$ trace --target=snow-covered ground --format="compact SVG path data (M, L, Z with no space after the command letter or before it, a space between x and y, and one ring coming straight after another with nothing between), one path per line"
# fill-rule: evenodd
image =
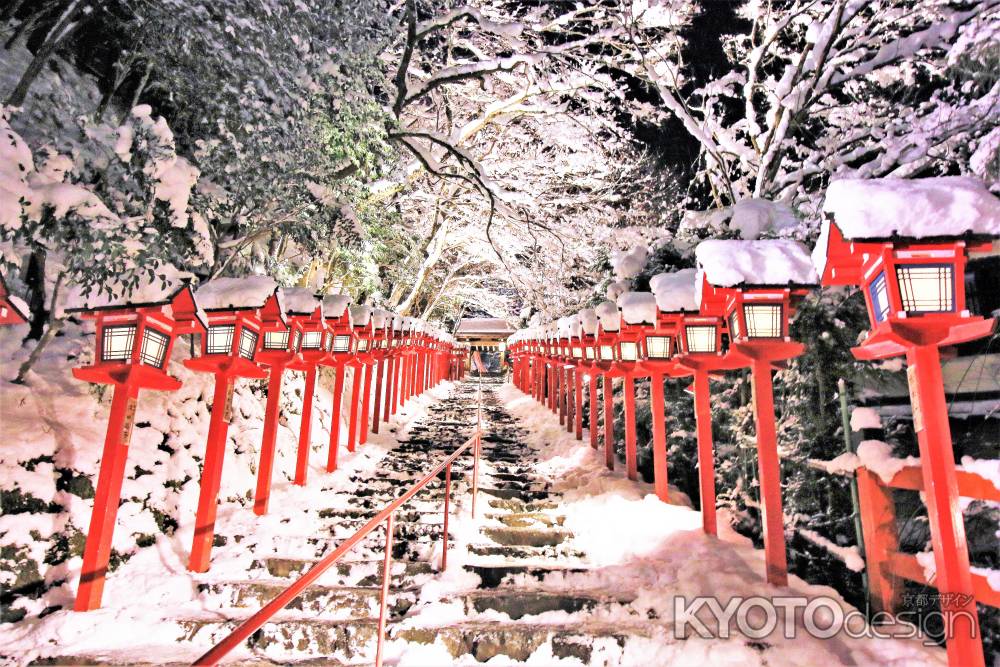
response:
M724 609L735 598L790 596L825 598L848 612L854 610L831 588L809 584L792 575L786 588L776 588L764 582L764 553L731 529L723 514L718 539L701 532L701 518L684 495L673 490L673 505L658 501L650 485L627 480L622 469L610 471L604 466L603 455L564 431L554 414L509 384L499 391L507 409L530 431L530 444L541 453L534 471L550 480L553 495L562 494L556 514L565 515L563 527L573 532L573 545L587 554L587 570L543 579L522 576L516 585L525 589L603 592L616 596L635 596L629 605L572 613L553 611L523 619L534 624L610 623L624 626L652 618L667 628L675 626L675 597L713 596ZM702 638L690 632L684 641L665 636L630 641L618 652L616 665L812 665L841 664L927 665L946 664L945 652L940 648L923 646L919 641L898 639L853 639L841 633L829 639L813 638L804 630L800 608L794 619L795 639L784 638L784 614L770 635L753 641L734 629L730 639ZM451 658L443 646L398 646L400 665L450 664ZM472 620L450 601L426 606L408 623L440 624L443 619ZM432 594L444 597L470 588L469 576L456 567L447 579L440 580ZM546 643L525 664L583 664L574 658L556 661ZM482 615L480 621L511 622L505 615L492 611ZM472 539L480 526L463 521L462 537ZM499 655L485 664L511 664ZM762 618L750 616L753 627L763 626ZM710 620L706 625L718 635Z

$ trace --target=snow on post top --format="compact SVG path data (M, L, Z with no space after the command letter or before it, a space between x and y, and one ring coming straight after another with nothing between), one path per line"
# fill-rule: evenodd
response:
M618 303L624 321L629 324L655 324L657 316L657 303L656 298L651 292L640 292L628 291L619 296Z
M372 311L371 320L374 328L379 329L384 328L388 318L392 316L392 313L383 309L376 308Z
M301 287L282 288L282 302L286 313L298 315L311 315L318 307L322 306L322 300L313 293L310 289Z
M622 280L615 281L609 284L606 290L606 298L610 301L616 301L620 295L630 290L631 285L629 280L625 279L620 279Z
M337 318L342 317L349 304L351 303L351 299L349 295L338 294L336 295L328 295L323 298L323 305L325 317L332 318Z
M195 293L196 300L199 306L206 311L217 310L229 310L252 309L263 307L268 299L274 294L278 287L275 279L265 276L250 276L242 278L216 278L199 287Z
M651 278L650 283L651 289L655 296L657 305L660 311L666 312L695 311L699 310L698 302L696 297L698 273L696 269L682 269L674 272L657 274Z
M619 331L621 320L621 314L615 302L613 301L604 301L595 308L595 312L600 320L601 327L604 331L613 332Z
M800 242L789 239L752 241L734 240L709 240L701 242L696 248L695 253L700 273L704 275L709 284L718 287L750 286L809 285L819 284L819 280L808 249Z
M368 326L372 318L372 308L367 305L354 305L349 307L353 326Z
M556 323L559 337L568 339L574 336L574 322L576 322L577 327L579 326L578 319L574 316L566 316L558 319Z
M831 217L846 240L879 240L900 237L914 239L961 236L967 233L1000 237L1000 200L989 191L983 182L976 178L954 176L917 179L886 178L878 179L845 179L832 182L828 187L823 208L826 217L812 258L821 272L825 267Z
M595 310L593 309L583 309L577 314L580 320L583 333L590 336L594 336L598 334L599 319Z
M616 251L612 252L610 259L615 276L620 280L625 280L633 278L639 274L644 268L648 257L648 248L644 246L638 246L629 251Z

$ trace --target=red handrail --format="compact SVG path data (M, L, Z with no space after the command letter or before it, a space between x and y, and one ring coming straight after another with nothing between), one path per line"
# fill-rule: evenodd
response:
M471 446L474 456L472 513L475 517L475 499L478 492L478 461L481 450L481 386L477 391L477 425L475 433L451 454L399 497L389 504L367 523L252 616L241 624L215 646L195 661L192 665L214 665L259 629L307 588L381 523L386 521L386 541L382 589L381 593L378 643L375 666L381 667L385 627L385 617L391 566L391 549L394 512L437 476L442 470L446 470L445 514L443 538L442 572L447 565L447 524L452 463Z

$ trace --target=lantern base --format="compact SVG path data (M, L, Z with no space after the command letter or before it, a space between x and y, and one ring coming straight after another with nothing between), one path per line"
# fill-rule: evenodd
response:
M721 355L715 354L694 353L674 357L677 368L677 377L691 375L698 371L705 371L709 373L741 369L747 366L746 360L737 355L725 354Z
M242 357L233 357L222 355L209 355L182 361L185 367L198 372L220 373L227 376L260 379L267 377L268 373L258 365Z
M764 340L732 342L728 356L736 364L735 368L751 366L754 361L765 361L772 364L776 362L783 361L799 356L805 351L805 345L798 342L774 339L776 340Z
M907 350L920 345L950 346L989 336L997 329L998 318L966 317L951 315L945 317L921 318L899 321L886 321L879 324L862 344L850 350L857 359L865 361L884 359L905 354Z
M165 371L148 365L119 363L115 364L103 364L72 369L73 376L80 380L97 384L122 385L128 384L139 389L148 389L160 391L173 391L178 389L183 385L180 381L168 375Z

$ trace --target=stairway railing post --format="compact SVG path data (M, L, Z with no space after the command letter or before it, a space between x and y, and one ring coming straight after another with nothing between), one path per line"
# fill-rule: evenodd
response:
M393 530L394 526L394 513L390 513L386 520L386 540L383 570L383 579L381 591L379 620L378 627L378 640L375 667L381 667L383 656L383 648L386 623L387 601L391 578Z
M450 507L451 467L450 462L446 468L445 483L445 489L443 525L441 571L445 571L447 566L448 538L448 534Z

